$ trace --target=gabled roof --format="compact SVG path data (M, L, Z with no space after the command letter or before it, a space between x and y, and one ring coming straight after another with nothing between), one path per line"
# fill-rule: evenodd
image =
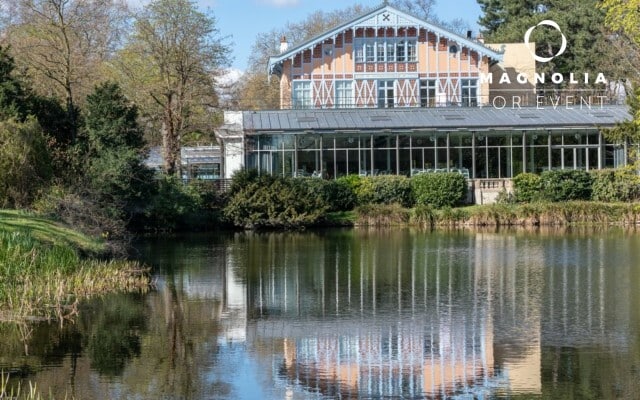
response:
M269 57L268 72L270 74L274 72L276 66L280 65L286 59L292 58L297 54L305 50L311 50L318 44L322 44L325 40L333 38L349 29L357 27L367 27L376 28L390 26L394 25L398 26L422 28L439 36L458 43L463 47L466 47L492 59L498 61L502 61L502 53L488 47L480 43L457 34L446 29L434 23L428 22L397 9L389 5L383 5L363 15L336 27L324 33L293 47L280 55ZM390 17L382 18L387 13ZM389 22L380 22L384 20Z

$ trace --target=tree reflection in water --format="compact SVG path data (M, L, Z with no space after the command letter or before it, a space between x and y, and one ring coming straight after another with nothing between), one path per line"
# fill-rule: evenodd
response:
M632 305L640 302L640 236L619 231L550 233L532 232L416 232L409 230L335 230L310 233L237 234L148 242L140 246L143 257L155 266L159 289L144 296L111 296L85 305L77 322L63 327L35 324L30 339L20 341L26 330L6 325L0 326L0 367L22 373L21 378L35 380L43 391L95 399L307 398L311 396L333 398L383 397L442 398L462 395L471 397L632 398L637 393L640 370L639 312Z

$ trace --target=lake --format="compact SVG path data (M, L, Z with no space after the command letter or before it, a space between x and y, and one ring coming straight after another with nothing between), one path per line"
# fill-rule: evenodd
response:
M447 231L339 229L297 233L228 233L145 240L136 244L137 257L153 267L156 288L146 295L112 295L83 304L78 319L64 323L0 324L0 369L11 374L10 385L36 383L41 392L81 399L248 399L421 398L637 398L640 386L640 235L623 229L556 231Z

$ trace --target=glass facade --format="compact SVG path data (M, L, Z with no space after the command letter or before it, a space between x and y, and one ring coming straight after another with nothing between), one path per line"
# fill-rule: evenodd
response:
M246 165L263 173L285 176L312 176L330 179L352 174L364 176L389 174L410 176L420 173L451 171L458 172L471 179L500 178L510 178L522 172L540 173L550 169L579 169L590 170L623 165L620 146L605 144L597 129L570 130L500 131L496 130L478 131L397 131L352 132L253 134L246 152Z

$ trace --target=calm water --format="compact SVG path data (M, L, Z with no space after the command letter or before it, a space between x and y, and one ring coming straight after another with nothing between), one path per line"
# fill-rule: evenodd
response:
M140 242L140 258L154 266L158 289L148 294L111 296L85 305L76 323L22 326L0 325L0 367L17 379L35 381L44 393L71 394L78 399L288 399L355 398L639 398L640 385L640 235L621 231L548 233L514 231L504 233L336 230L311 233L233 234Z

